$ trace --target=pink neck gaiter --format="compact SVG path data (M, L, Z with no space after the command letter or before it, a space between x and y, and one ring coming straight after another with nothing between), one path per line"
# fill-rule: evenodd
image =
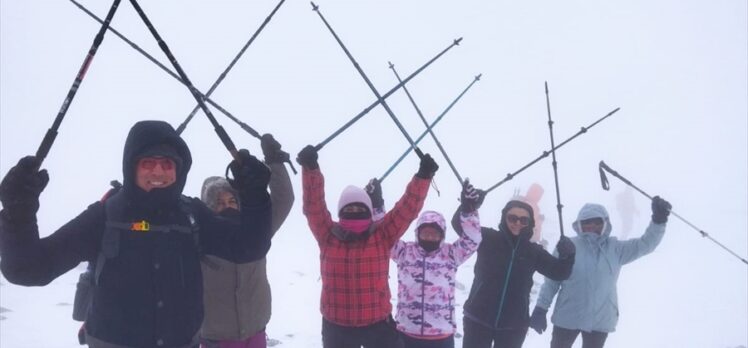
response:
M340 219L339 223L341 227L345 230L358 234L362 233L368 229L371 224L371 219Z

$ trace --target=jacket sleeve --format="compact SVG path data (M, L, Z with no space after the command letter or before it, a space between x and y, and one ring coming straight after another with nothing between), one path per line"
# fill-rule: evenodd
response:
M651 221L645 232L640 238L631 239L619 242L616 247L616 251L618 255L621 264L627 264L653 251L660 244L665 232L666 224L657 224Z
M287 169L283 163L273 163L269 165L272 174L269 182L270 196L272 207L272 215L271 236L275 234L283 223L289 214L293 205L295 199L291 182Z
M270 240L272 236L271 225L271 204L269 195L265 195L265 199L252 205L246 205L242 202L239 218L226 218L215 214L198 199L192 198L192 206L198 219L198 225L200 229L200 241L205 253L218 256L232 262L239 263L253 262L265 257L270 247Z
M81 262L95 259L100 248L102 232L104 228L104 212L102 203L94 203L78 216L47 237L40 238L37 224L33 222L26 224L13 224L4 219L0 218L0 269L7 280L12 283L27 286L43 286L75 267Z
M462 237L464 233L462 225L462 223L460 211L460 207L458 206L453 215L451 220L451 224L458 236Z
M553 302L553 299L557 293L560 287L561 281L554 280L547 277L545 279L538 296L536 306L546 310L548 310Z
M531 247L535 249L536 257L536 269L543 275L554 280L560 281L568 279L571 273L575 258L573 254L564 258L557 258L549 253L539 245L528 241L530 243Z
M406 247L406 243L402 240L398 240L395 245L391 250L390 255L391 259L397 263L404 252Z
M459 213L460 225L463 232L458 240L449 245L452 249L455 261L457 265L461 265L475 253L482 239L481 229L478 211L476 211L466 214Z
M320 245L324 242L331 232L333 225L331 214L327 208L324 193L324 178L319 168L311 170L302 167L302 192L303 198L302 204L303 212L307 219L308 224L315 238Z
M381 237L392 245L399 240L405 232L412 221L416 219L424 204L430 183L430 179L424 179L414 176L408 185L404 194L391 210L382 218L378 233L382 233Z

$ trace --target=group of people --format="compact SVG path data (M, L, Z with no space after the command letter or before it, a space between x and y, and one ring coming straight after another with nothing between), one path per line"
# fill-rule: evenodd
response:
M97 348L172 347L177 348L266 348L265 328L271 316L271 294L265 261L273 236L289 214L295 198L285 163L290 158L270 134L261 138L264 162L240 149L229 164L232 178L210 177L203 184L200 200L182 195L192 160L188 146L169 124L159 121L141 121L132 126L123 150L123 184L46 238L40 238L36 217L40 195L50 178L35 156L23 157L0 182L0 270L12 284L42 286L85 261L89 262L90 295L81 336L87 346ZM671 205L657 196L652 201L652 220L643 237L621 241L610 236L611 226L607 211L599 204L585 204L573 224L576 237L561 237L552 254L531 239L536 224L533 206L519 199L510 200L503 208L498 229L481 226L478 212L486 195L465 180L451 224L459 238L451 243L446 242L447 224L443 213L422 209L433 177L439 167L429 154L422 156L418 170L393 208L385 211L381 184L374 178L365 187L347 186L339 197L335 220L325 201L325 183L314 145L302 149L295 160L302 165L303 212L320 251L322 338L324 348L430 348L455 347L455 293L457 268L477 252L473 284L463 308L463 348L521 347L530 327L540 333L547 329L547 313L555 297L551 348L570 347L581 332L584 348L602 347L609 333L614 331L618 317L616 285L620 267L652 251L662 240ZM397 306L393 317L388 281L390 260L397 264ZM530 295L535 271L547 277L530 316ZM414 242L400 239L416 219Z

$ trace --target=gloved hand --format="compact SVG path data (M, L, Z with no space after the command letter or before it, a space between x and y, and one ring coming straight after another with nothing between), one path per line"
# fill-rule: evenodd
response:
M317 163L318 157L318 152L316 148L312 145L307 145L298 153L296 161L305 168L313 170L319 168L318 161Z
M429 154L423 154L425 155L421 158L418 172L416 174L417 177L425 179L431 179L439 167L437 164Z
M576 250L575 246L571 239L563 235L559 240L557 244L556 249L558 252L559 258L566 258L570 256L575 254Z
M534 329L538 334L542 334L547 328L547 317L546 319L547 310L536 306L533 311L530 317L530 322L529 324L530 328Z
M39 196L46 186L49 180L48 172L45 170L39 170L40 162L35 156L27 156L19 160L16 166L11 168L0 184L0 201L3 205L2 218L14 223L27 223L36 221L36 213L39 208Z
M261 138L261 146L264 158L266 164L281 163L289 161L289 154L281 150L281 144L270 134L264 134Z
M659 224L667 223L670 212L672 208L671 204L665 200L658 196L654 196L652 200L652 218L651 216L653 222Z
M372 178L369 182L364 189L370 198L371 199L374 210L383 210L384 206L383 194L380 181L376 178Z
M472 184L469 183L469 179L466 178L463 184L463 188L462 190L460 199L461 203L460 207L462 212L468 213L479 209L483 202L486 194L483 190L475 189Z
M229 166L231 170L234 178L228 180L234 189L238 191L243 205L254 205L262 203L269 197L267 189L271 173L269 168L255 157L249 154L248 150L242 148L238 153L240 163L233 159Z

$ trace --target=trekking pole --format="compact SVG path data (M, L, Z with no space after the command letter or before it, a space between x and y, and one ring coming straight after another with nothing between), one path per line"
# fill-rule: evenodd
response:
M617 172L609 167L604 161L600 161L599 166L599 171L601 179L601 185L604 190L608 191L610 187L608 180L605 174L606 171L651 200L653 199L653 197L641 189L636 186ZM748 260L740 256L735 252L713 238L706 232L702 230L673 211L671 209L671 214L691 227L700 233L702 237L707 238L728 252L742 261L743 263L748 264Z
M620 107L613 110L604 116L592 123L586 127L582 127L579 131L572 136L568 138L563 142L547 151L543 151L543 153L539 156L533 160L516 171L508 174L505 178L501 180L497 183L492 186L485 191L487 193L495 189L501 185L513 179L515 176L549 155L550 151L555 151L563 146L580 135L587 132L591 128L615 113L620 110Z
M214 127L214 129L222 142L237 162L240 162L237 149L232 141L221 125L217 121L205 104L203 100L202 94L197 91L187 76L166 44L160 36L137 2L137 0L129 0L151 33L154 37L164 53L170 61L182 80L196 100L198 104Z
M423 158L423 153L417 147L413 140L409 135L392 111L389 106L374 86L373 84L355 59L329 24L319 9L319 6L312 2L311 1L312 8L318 15L345 53L358 72L367 84L378 100L397 126L407 140L414 149L419 158Z
M169 75L185 86L189 87L179 76L152 56L147 52L119 32L114 28L110 26L107 28L118 37ZM194 90L200 94L203 99L241 127L245 131L257 139L261 138L260 134L250 126L240 120L220 105L215 102L198 90ZM74 0L69 0L85 13L98 22L103 23L101 19L79 3ZM290 166L294 174L298 174L292 162L289 159L287 162ZM176 130L178 134L181 134L184 128L181 124Z
M414 107L419 117L427 129L427 131L431 136L440 151L458 180L461 186L464 182L450 158L447 154L441 143L437 138L433 131L430 127L422 112L414 100L407 87L403 85L403 90L406 94L411 103ZM393 63L389 62L389 67L393 72L399 82L403 82L399 75Z
M555 187L557 203L557 208L559 220L560 228L560 234L562 238L564 235L564 230L562 210L563 206L561 203L559 183L558 176L557 163L555 151L555 146L553 130L553 123L551 115L548 86L547 81L545 81L545 89L547 109L549 131L550 135L552 160L552 164L554 175Z
M51 127L46 133L35 155L38 160L38 165L40 166L48 154L55 139L58 133L58 130L64 118L71 103L74 98L99 47L103 40L105 32L111 21L119 5L121 0L114 0L99 30L96 35L90 48L73 82Z
M255 32L238 53L205 94L205 97L209 97L222 82L233 67L264 28L285 1L286 0L280 0L280 1ZM200 108L200 105L196 105L184 121L177 129L177 133L181 133ZM250 128L252 131L248 131L251 135L259 139L261 138L261 135L257 132Z
M475 83L479 81L482 75L478 74L480 75L475 76L473 80L449 105L428 127L427 131L425 131L414 141L417 145L428 133L428 131L438 124L446 113L450 110ZM378 180L381 182L391 173L408 154L414 147L409 147L390 167Z
M396 91L403 86L444 54L452 48L461 42L462 38L453 40L452 44L447 47L418 69L411 74L401 83L392 88L379 99L368 106L327 138L315 146L316 150L320 150L328 143L369 112Z

